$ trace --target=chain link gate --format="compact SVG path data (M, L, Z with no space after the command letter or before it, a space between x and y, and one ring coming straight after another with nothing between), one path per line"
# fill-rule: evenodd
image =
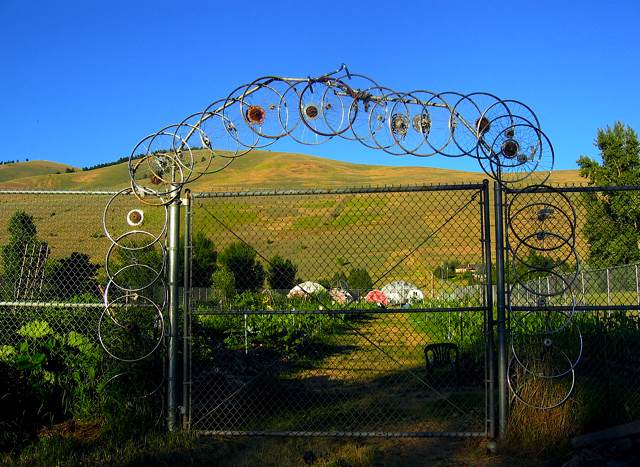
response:
M629 230L613 221L616 205L637 203L640 186L533 186L522 189L504 189L504 223L505 315L509 324L504 361L504 392L509 391L508 411L513 427L537 409L552 414L566 404L565 411L574 416L581 414L583 425L601 428L636 420L640 415L640 373L638 369L640 345L640 280L639 267L634 255L638 248L636 228Z
M582 406L590 408L588 426L606 427L639 417L638 364L640 283L637 262L617 260L606 266L589 261L596 242L588 236L596 230L612 241L623 234L606 217L589 215L595 200L623 201L636 199L640 187L539 187L522 190L496 190L506 201L491 214L486 184L456 186L242 193L205 193L182 197L186 217L182 230L188 253L182 257L184 270L178 270L186 313L183 329L193 333L184 340L184 379L183 406L185 426L201 432L226 433L381 435L431 436L496 434L492 407L501 405L500 415L522 420L524 406L543 406L524 394L511 378L516 367L529 368L539 349L524 320L552 303L536 305L531 290L549 293L567 285L576 302L555 304L572 313L551 339L549 349L560 349L571 358L570 365L543 386L552 405L571 395L562 409L576 414ZM100 279L106 274L102 253L111 242L99 230L100 206L117 192L3 191L2 198L0 293L0 341L5 363L22 341L41 345L51 336L64 344L64 351L72 354L89 351L95 361L69 360L78 371L86 371L90 397L99 398L102 386L147 413L155 426L163 425L167 404L166 344L177 335L151 322L152 347L162 330L160 350L139 364L115 361L107 352L117 336L100 324L105 313ZM554 240L575 231L574 248L561 242L562 260L575 250L583 261L577 270L575 258L553 273L546 267L518 282L517 240L512 228L515 223ZM262 267L268 287L230 299L224 291L225 275L210 265L226 262L218 259L232 243L253 246L252 272ZM269 272L278 264L286 272L287 259L297 268L293 278L324 283L326 291L313 295L307 285L287 299L290 289L270 292ZM456 344L460 355L456 364L428 370L423 350L428 344ZM495 230L497 251L493 264L506 276L491 294L493 274L482 277L492 252L489 232ZM407 303L379 307L365 301L369 289L387 290L388 301L399 302L395 294L406 293ZM495 299L498 336L496 366L486 320ZM120 199L119 214L134 213L135 199L131 195ZM8 379L4 401L16 396L15 379ZM147 217L147 228L161 226L163 217ZM516 215L521 206L535 205L531 215ZM424 297L408 300L414 285ZM117 271L125 257L114 256L112 264ZM385 287L401 279L411 286ZM204 254L212 245L217 253L213 258ZM59 383L72 387L71 375ZM49 358L62 357L57 346ZM573 229L565 223L576 213ZM448 261L462 261L455 269ZM158 286L150 291L162 297Z
M488 183L463 185L266 192L197 193L188 200L185 212L185 271L185 318L183 408L185 426L202 433L223 435L430 436L484 436L492 430L491 347L488 343L488 310L492 309L491 276L485 268L490 262ZM214 244L217 258L205 257Z

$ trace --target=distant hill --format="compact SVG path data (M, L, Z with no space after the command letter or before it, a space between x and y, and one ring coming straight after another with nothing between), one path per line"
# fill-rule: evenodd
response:
M69 165L60 163L42 160L34 160L27 162L22 162L0 165L0 184L23 178L31 178L49 174L64 173L66 169L72 168L75 170L79 170Z
M217 191L223 189L236 189L334 187L372 185L395 185L475 182L488 177L483 173L424 167L394 167L348 163L320 157L292 153L257 151L237 159L222 172L201 177L189 186L194 191ZM45 161L31 161L24 163L17 163L0 166L0 189L52 189L85 190L115 189L127 186L128 182L127 162L91 170L72 173L63 173L68 165ZM566 184L585 183L576 170L555 171L550 182ZM196 151L194 155L198 161L205 155ZM202 167L204 163L197 163Z

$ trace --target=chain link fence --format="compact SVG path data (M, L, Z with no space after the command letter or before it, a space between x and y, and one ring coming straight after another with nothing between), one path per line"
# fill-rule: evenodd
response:
M507 280L512 338L511 361L530 362L555 366L547 383L538 388L538 398L553 398L553 392L571 394L565 405L575 419L577 430L588 431L639 419L640 414L640 334L638 264L638 229L629 227L634 221L615 214L621 203L631 205L640 201L640 190L636 187L558 187L554 189L539 189L524 193L509 193L508 224L506 229L508 262ZM533 330L552 329L546 346L553 351L534 354L531 337L527 342L517 334L526 327ZM512 409L517 413L523 402L513 398ZM535 252L529 246L536 241L539 249ZM575 237L573 249L566 240ZM535 313L544 318L533 323ZM549 356L554 350L558 356Z
M219 434L322 434L336 436L418 436L441 435L469 436L485 434L485 370L486 322L483 288L459 298L451 294L459 285L484 283L482 184L450 187L419 187L383 189L246 193L198 193L193 200L192 266L191 381L190 419L193 430ZM204 252L215 251L216 261Z
M492 382L488 372L486 314L487 291L485 265L483 202L489 202L481 185L240 193L195 193L186 243L179 280L191 279L185 302L191 311L186 317L184 410L193 430L210 433L373 435L477 435L486 433L486 408ZM42 413L50 423L71 416L95 416L107 409L98 388L113 386L130 407L152 400L146 418L162 424L164 368L163 355L132 365L105 358L97 328L107 276L103 265L110 242L102 229L102 213L112 193L4 192L0 192L0 364L3 443L16 434L19 426L42 427ZM633 203L639 192L634 187L612 188L559 188L571 207L553 191L530 192L531 215L516 219L527 232L540 232L541 216L558 237L546 234L538 240L549 242L575 234L575 249L560 242L538 258L515 246L513 230L507 225L507 283L511 327L520 326L527 309L553 306L567 312L568 320L555 338L575 366L575 386L567 407L582 416L581 431L639 418L640 410L638 283L637 238L603 216L589 215L594 200L621 193L617 202ZM532 303L534 292L562 290L561 298ZM539 268L526 277L515 254ZM607 237L614 244L628 240L615 254L606 254ZM516 340L511 345L511 359L529 344ZM545 260L560 266L555 274L545 274ZM148 222L162 222L149 213ZM555 211L538 212L550 204Z
M162 358L136 365L144 369L148 383L140 384L140 379L131 375L141 372L134 365L118 362L107 356L100 344L99 322L104 310L103 294L107 279L105 268L105 255L111 243L104 234L102 219L104 207L114 193L95 192L1 191L0 197L0 341L0 445L16 446L43 427L75 417L85 419L105 419L137 406L148 409L146 415L156 422L161 422L158 409L162 407L161 393L154 394L152 402L147 396L149 387L160 384L164 375Z

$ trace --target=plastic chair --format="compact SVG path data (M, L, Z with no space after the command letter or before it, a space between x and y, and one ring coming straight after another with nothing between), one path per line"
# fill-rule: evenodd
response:
M455 373L455 381L457 385L459 377L459 349L457 345L452 343L436 343L426 345L424 350L427 374L429 377L433 377L434 369L439 368L449 368Z

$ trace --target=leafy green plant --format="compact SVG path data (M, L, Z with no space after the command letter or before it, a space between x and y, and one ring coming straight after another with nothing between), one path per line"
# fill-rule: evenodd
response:
M87 254L76 252L72 252L70 256L60 259L53 267L50 280L54 293L58 298L65 300L77 295L81 295L86 293L96 295L98 292L97 273L100 266L91 262Z
M214 295L217 300L226 302L232 299L235 293L235 282L233 274L223 267L214 272L211 279Z
M0 399L0 423L11 433L6 436L14 441L28 438L42 425L61 420L67 416L86 417L98 415L97 371L102 355L97 345L85 335L73 330L63 333L56 332L49 322L42 319L36 319L22 325L16 332L14 343L0 347L0 366L4 377L2 395Z
M371 277L367 270L363 268L353 268L349 270L347 277L347 281L350 289L359 291L364 292L371 290L373 286L373 282Z
M236 242L229 245L220 253L219 258L220 263L234 276L235 287L238 292L253 291L257 291L262 287L265 277L265 272L261 263L256 260L257 253L254 248L247 244L242 242Z
M292 288L296 285L296 276L298 269L296 265L289 259L285 259L277 255L270 259L267 269L267 282L270 288L274 290L288 290Z

